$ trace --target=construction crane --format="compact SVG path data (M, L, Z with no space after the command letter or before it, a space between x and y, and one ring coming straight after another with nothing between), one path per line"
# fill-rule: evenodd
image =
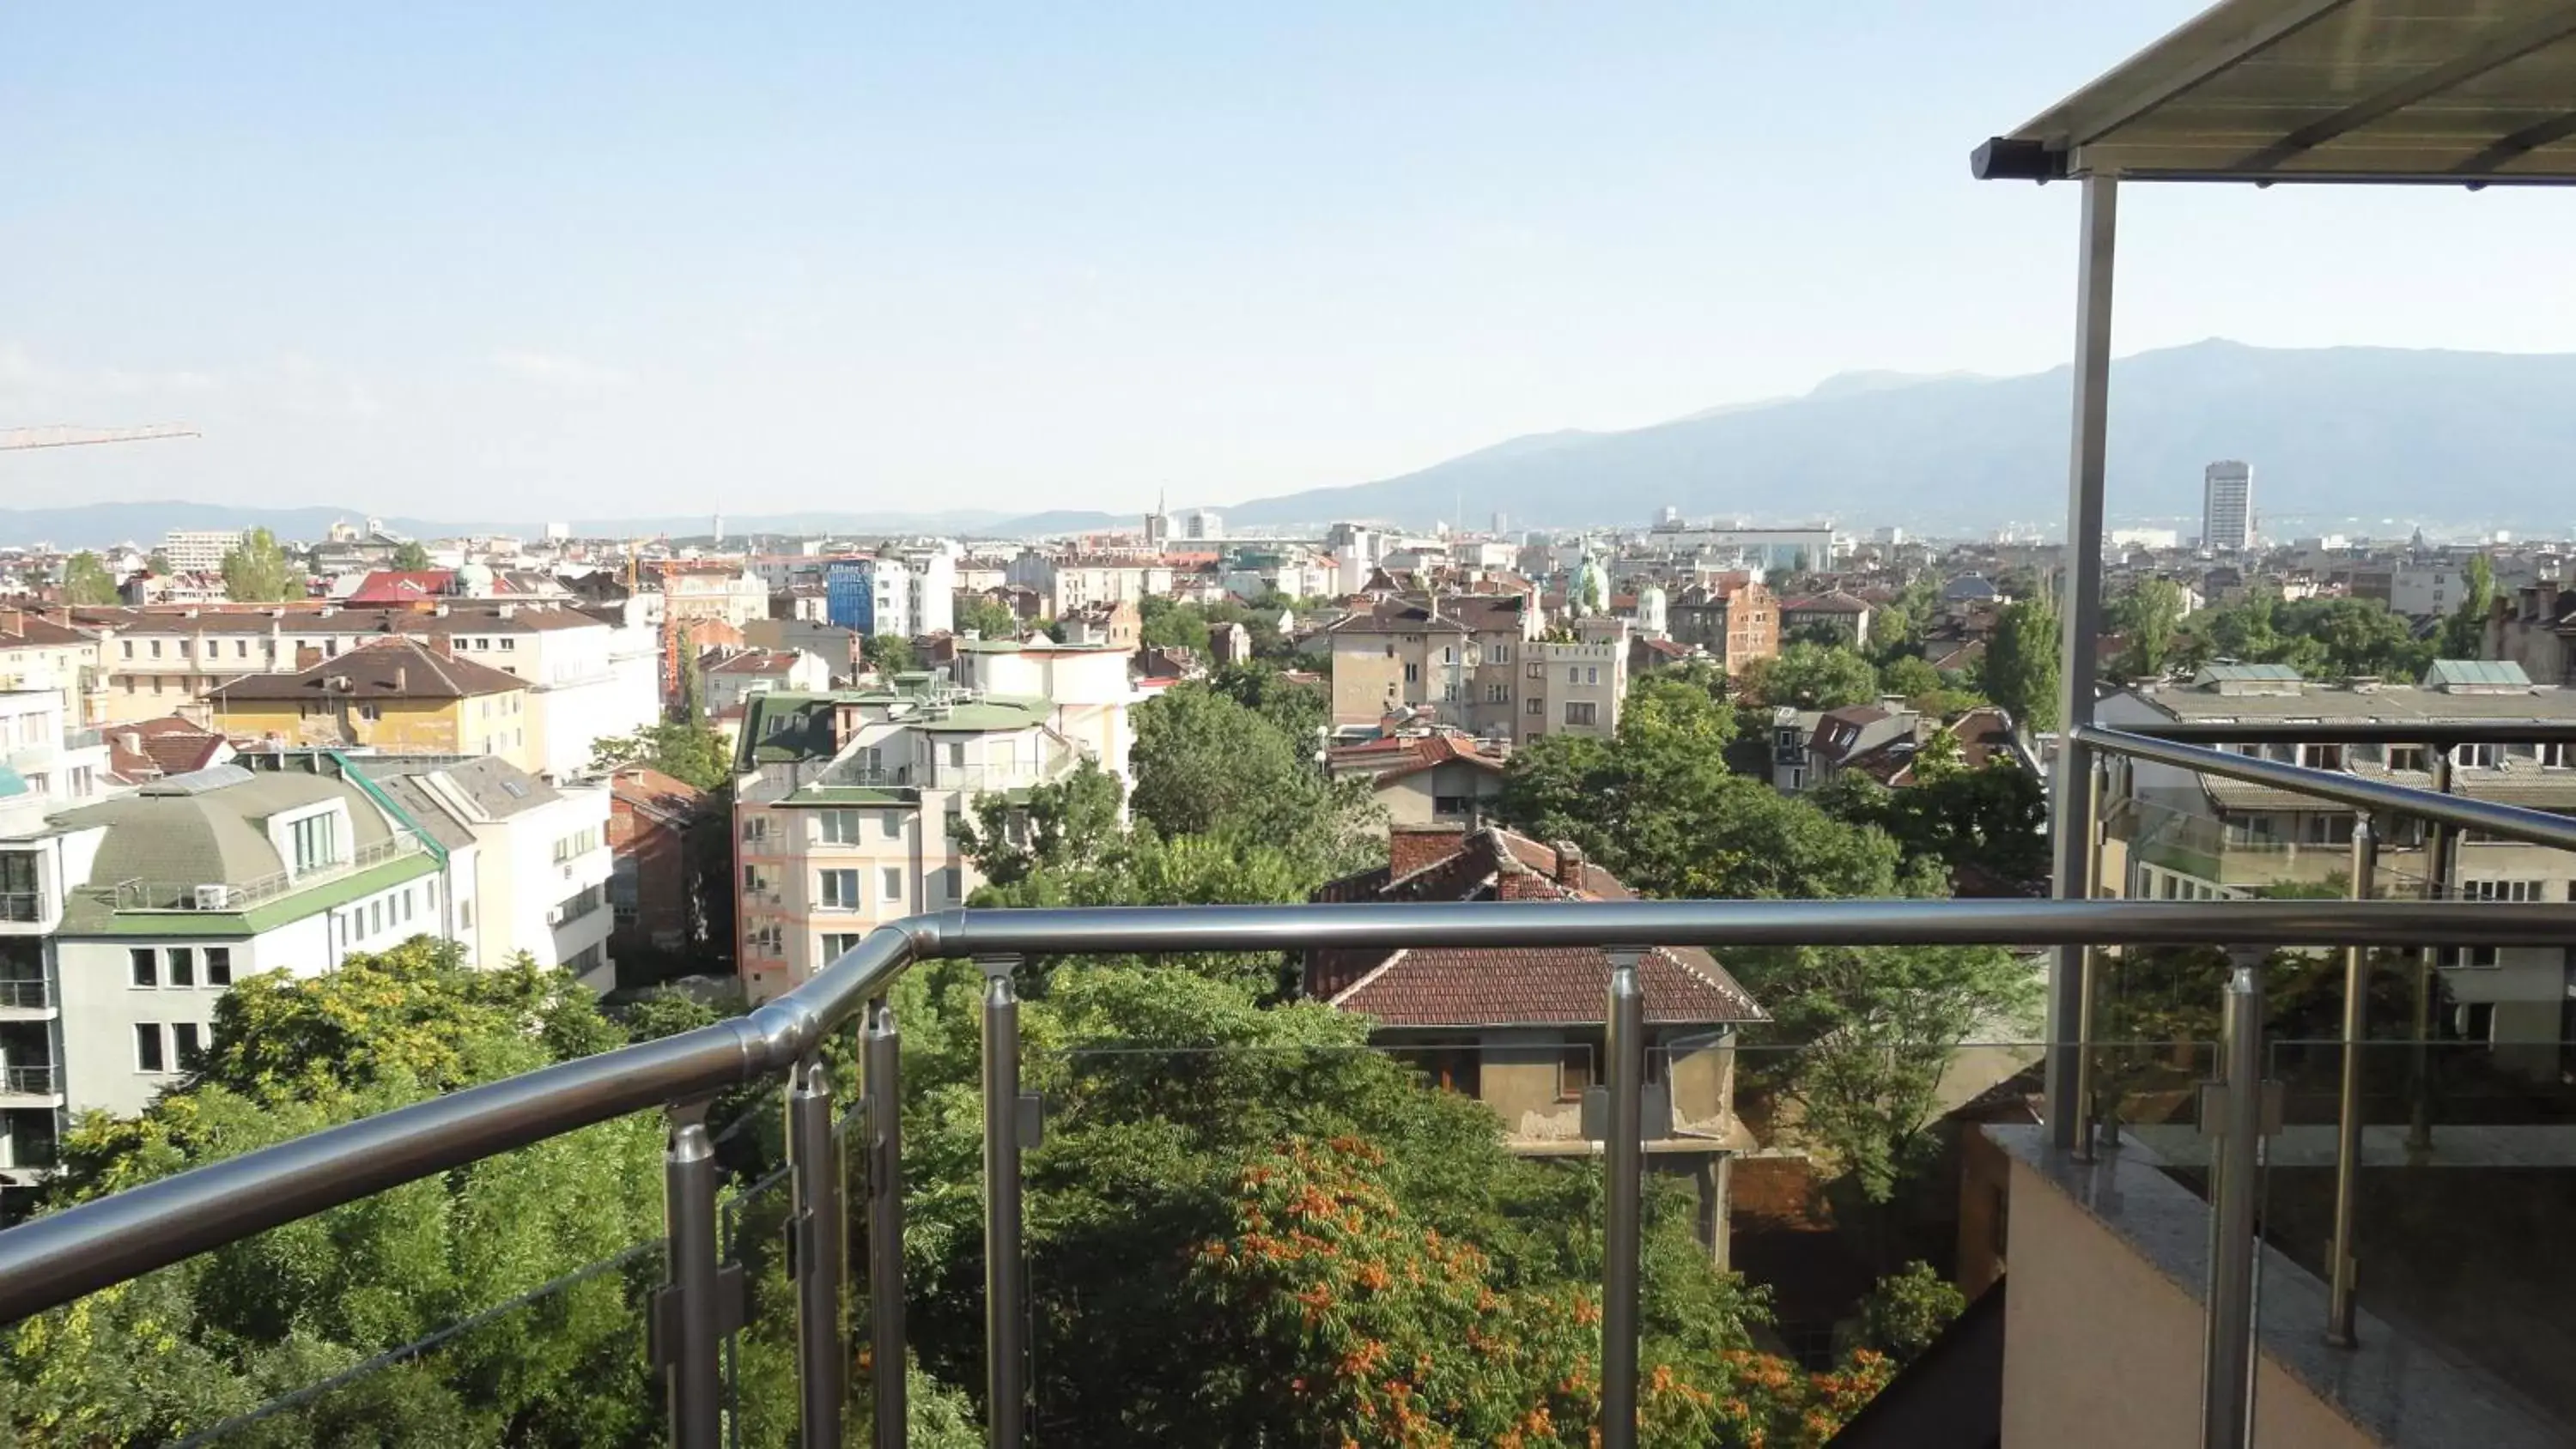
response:
M194 429L178 425L151 425L139 427L103 429L62 426L0 430L0 451L9 451L197 437L202 435Z

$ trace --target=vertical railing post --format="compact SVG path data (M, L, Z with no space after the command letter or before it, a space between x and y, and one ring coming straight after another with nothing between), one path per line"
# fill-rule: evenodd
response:
M901 1151L900 1039L895 1017L887 996L873 997L866 1007L862 1035L864 1181L868 1198L866 1255L868 1270L874 1449L905 1449L908 1439Z
M1607 993L1606 1038L1608 1089L1604 1116L1605 1248L1602 1316L1601 1449L1634 1449L1637 1439L1642 1231L1645 1006L1639 968L1643 952L1634 948L1611 948Z
M2204 1112L2204 1132L2215 1126L2211 1166L2212 1217L2204 1371L2204 1449L2244 1449L2249 1442L2255 1317L2256 1238L2261 1142L2265 1126L2263 969L2258 956L2240 955L2227 986L2222 1031L2223 1080Z
M2067 577L2062 618L2059 743L2051 789L2053 893L2058 900L2090 900L2094 891L2093 829L2088 790L2092 750L2074 739L2074 730L2094 720L2101 610L2101 562L2118 179L2098 172L2083 178L2068 507L2064 545ZM2057 947L2049 990L2045 1079L2046 1118L2054 1147L2072 1150L2085 1104L2079 1099L2080 1015L2084 947Z
M1014 982L1017 957L982 957L977 962L985 977L982 1024L986 1289L986 1322L988 1443L992 1449L1019 1449L1024 1438L1027 1350L1024 1313L1019 1005Z
M808 1055L795 1066L785 1101L792 1211L786 1228L788 1263L795 1285L801 1444L838 1447L842 1441L848 1363L844 1320L845 1226L841 1154L834 1135L829 1076L819 1057Z
M2355 1345L2355 1282L2357 1270L2354 1245L2362 1139L2363 1097L2370 960L2368 948L2354 944L2345 951L2345 996L2342 1027L2343 1045L2338 1110L2338 1139L2333 1239L2331 1249L2328 1342L2341 1346ZM2351 852L2351 898L2358 903L2372 898L2377 868L2378 838L2367 812L2356 815Z
M722 1438L723 1382L720 1360L723 1340L741 1325L740 1276L722 1263L718 1229L718 1167L705 1121L709 1103L703 1099L670 1106L665 1166L666 1285L654 1295L650 1326L654 1358L664 1379L669 1449L718 1449Z
M2104 1112L2100 1099L2096 1040L2102 963L2100 950L2090 945L2078 947L2079 997L2076 1043L2076 1100L2079 1109L2073 1153L2081 1161L2094 1161ZM2105 760L2094 758L2088 776L2088 818L2093 821L2092 849L2087 880L2098 873L2105 833L2102 820L2107 769Z
M2432 1070L2430 1050L2439 947L2425 947L2419 955L2411 1007L2411 1041L2408 1088L2409 1108L2408 1151L2419 1154L2432 1148ZM2429 901L2443 901L2454 895L2455 830L2444 822L2427 822L2424 894ZM2433 791L2446 795L2452 793L2454 764L2450 746L2437 742L2427 744Z

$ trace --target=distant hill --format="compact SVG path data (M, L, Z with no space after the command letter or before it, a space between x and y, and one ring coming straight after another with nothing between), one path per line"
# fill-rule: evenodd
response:
M127 543L150 548L170 530L266 527L284 540L319 540L334 522L360 522L370 515L356 508L248 508L175 500L31 509L0 509L0 543L49 542L62 548L102 548ZM726 516L725 527L729 537L769 534L809 536L930 535L1017 538L1100 529L1139 521L1127 515L1061 510L1015 518L988 510L958 510L938 513L844 512ZM577 537L705 536L713 525L706 515L568 520ZM436 519L376 515L389 530L426 539L468 533L495 533L531 538L543 533L542 520Z
M1688 514L1980 530L2004 522L2063 518L2071 376L2064 367L2022 377L1862 373L1829 380L1807 396L1715 409L1629 432L1557 432L1515 439L1400 477L1246 501L1223 510L1230 525L1377 519L1418 527L1451 517L1462 497L1470 526L1498 509L1532 526L1643 523L1668 504ZM2123 358L2113 368L2108 507L2113 516L2197 515L2205 463L2239 457L2255 465L2257 512L2280 532L2347 519L2454 519L2560 532L2576 525L2576 357L2366 348L2268 349L2215 340Z

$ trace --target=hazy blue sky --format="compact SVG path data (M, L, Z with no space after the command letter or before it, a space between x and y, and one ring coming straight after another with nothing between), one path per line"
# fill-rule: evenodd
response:
M1126 5L243 4L10 5L0 22L0 424L193 421L203 441L0 456L0 506L94 497L335 504L432 517L916 507L1140 506L1166 485L1178 505L1383 477L1524 431L1632 426L1861 369L2029 371L2059 364L2070 346L2074 188L1971 183L1964 157L2193 11L2191 0L1855 0L1851 3ZM2134 189L2124 198L2120 352L2227 334L2251 342L2563 350L2576 334L2576 293L2562 279L2576 199L2536 192Z

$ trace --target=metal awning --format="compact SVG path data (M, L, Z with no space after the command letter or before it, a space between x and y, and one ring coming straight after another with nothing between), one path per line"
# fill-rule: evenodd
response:
M1979 179L2046 179L2111 174L2123 179L2486 184L2576 184L2576 0L2224 0L2018 129L1976 148L1971 165Z

